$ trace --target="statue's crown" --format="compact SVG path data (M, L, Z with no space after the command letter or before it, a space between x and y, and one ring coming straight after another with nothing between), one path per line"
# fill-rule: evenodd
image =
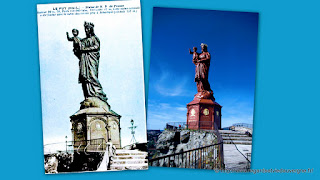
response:
M94 27L94 24L90 22L86 22L85 20L84 25L86 27Z
M204 43L200 43L202 44L199 46L203 46L208 47L208 45Z

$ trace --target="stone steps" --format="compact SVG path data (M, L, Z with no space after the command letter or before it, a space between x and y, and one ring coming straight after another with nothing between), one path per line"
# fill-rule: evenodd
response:
M145 152L134 150L117 150L116 153L117 156L130 156L134 155L141 156L147 156L148 154L149 153Z
M219 130L219 132L221 135L224 134L240 134L244 135L246 134L239 131L225 130Z
M139 164L148 163L147 159L116 159L118 160L113 160L113 164Z
M121 164L117 165L113 164L110 166L110 170L139 170L148 169L148 163L144 163L142 164Z
M244 133L238 131L224 130L219 130L219 132L221 135L223 139L223 143L226 144L237 144L248 145L252 145L252 137L250 137Z
M248 137L248 135L242 134L221 134L222 137Z
M148 161L146 158L148 154L147 152L144 152L136 150L127 150L120 149L116 150L116 156L114 156L112 162L110 166L110 170L137 170L148 169Z
M223 140L223 143L226 144L237 144L248 145L252 145L252 141L248 141L234 140L230 141L232 140Z
M252 137L231 137L225 136L227 137L223 137L223 140L230 140L237 141L235 140L248 141L252 141Z
M124 155L122 156L118 155L120 156L115 156L114 158L115 160L122 159L145 159L146 156L144 155L133 155L135 156L129 155Z

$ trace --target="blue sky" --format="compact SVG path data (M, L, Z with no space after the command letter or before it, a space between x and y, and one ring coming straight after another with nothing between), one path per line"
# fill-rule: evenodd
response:
M167 8L154 8L153 17L152 40L151 51L149 84L147 125L148 129L164 129L166 122L185 122L187 113L186 104L192 101L194 96L197 92L196 85L194 81L195 66L192 62L192 55L189 54L188 49L196 46L201 53L200 43L204 43L208 44L208 50L211 55L211 63L209 73L209 81L217 102L223 106L222 111L222 127L228 126L234 123L253 123L254 95L257 51L258 13L224 11L202 10Z

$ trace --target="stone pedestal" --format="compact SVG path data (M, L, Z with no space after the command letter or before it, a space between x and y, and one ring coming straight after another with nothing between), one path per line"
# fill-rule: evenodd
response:
M120 127L120 120L121 116L111 110L101 107L88 107L80 110L70 117L72 125L72 132L74 144L74 151L84 151L93 152L97 149L101 148L101 142L112 142L117 148L121 148Z
M198 130L215 130L214 123L216 124L218 129L221 129L221 110L222 106L216 103L211 91L211 95L207 95L210 93L200 93L196 94L194 100L187 104L187 124L189 129ZM207 94L204 97L203 94Z

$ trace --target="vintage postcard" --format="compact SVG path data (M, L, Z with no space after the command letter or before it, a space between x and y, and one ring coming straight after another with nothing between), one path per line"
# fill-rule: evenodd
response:
M147 127L149 158L149 165L154 166L205 169L246 171L250 169L252 146L255 81L257 52L258 25L259 13L167 8L154 8L150 68Z
M41 4L37 6L39 51L42 109L44 156L45 173L55 173L70 172L126 170L147 169L147 148L145 96L142 41L140 0L131 1L116 1L81 3L51 4Z

